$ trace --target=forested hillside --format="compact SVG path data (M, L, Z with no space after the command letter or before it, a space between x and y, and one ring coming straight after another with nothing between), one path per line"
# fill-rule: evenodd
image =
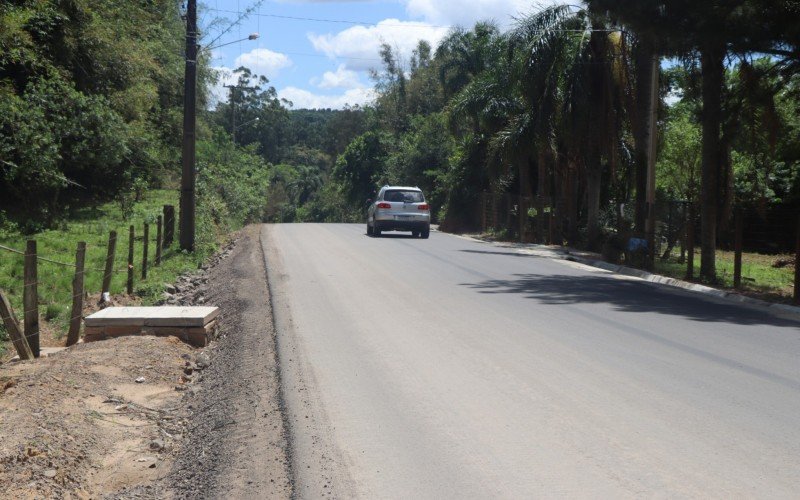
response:
M554 217L556 241L598 249L621 233L645 234L647 210L646 191L652 61L658 57L657 207L691 201L700 220L704 277L714 279L714 251L721 231L730 227L736 205L795 211L800 203L800 31L798 2L739 1L725 4L643 1L634 8L613 0L591 0L582 5L533 9L506 32L489 22L452 30L436 48L422 41L407 60L389 45L383 45L381 66L372 73L378 98L371 105L340 110L292 110L265 78L243 67L236 70L239 88L213 110L207 110L204 97L214 76L202 62L198 131L199 211L206 225L235 221L362 221L365 200L384 182L417 185L425 190L437 221L448 231L474 230L480 227L481 193L534 200L522 218L543 210ZM78 1L0 1L0 229L30 232L55 225L76 205L117 199L122 207L150 187L175 186L180 156L184 24L178 4L172 1L126 2Z
M54 223L70 206L112 198L161 181L176 166L180 140L183 64L181 43L185 32L176 1L165 0L142 2L119 2L88 0L61 2L24 1L0 2L0 192L0 209L29 231Z
M350 143L331 174L354 207L370 195L376 185L386 182L418 185L425 189L444 229L473 230L480 226L481 192L519 197L533 200L525 216L534 216L537 208L554 215L556 240L597 249L620 233L645 235L648 138L653 60L658 60L656 210L667 210L670 201L695 206L699 220L703 278L715 280L715 249L722 230L732 227L734 206L758 207L766 218L770 208L780 203L779 217L790 220L776 235L792 234L800 203L800 58L798 28L799 2L637 2L635 9L625 2L596 0L582 7L558 6L531 13L505 33L489 22L452 31L437 48L422 41L408 62L387 45L382 49L383 69L375 74L378 96L366 132Z

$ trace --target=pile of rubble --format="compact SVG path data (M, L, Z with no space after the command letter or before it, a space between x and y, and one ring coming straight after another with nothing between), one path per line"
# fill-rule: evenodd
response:
M200 305L204 305L207 299L209 278L208 275L208 270L230 255L235 245L235 240L232 241L205 263L196 271L179 276L176 281L172 284L165 285L165 290L160 300L155 303L155 305L174 305L179 306Z

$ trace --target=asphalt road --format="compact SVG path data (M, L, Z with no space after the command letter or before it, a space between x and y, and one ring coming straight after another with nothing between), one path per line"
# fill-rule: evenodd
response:
M266 225L262 233L278 335L284 391L292 433L296 492L300 497L421 498L626 497L800 497L800 323L742 307L563 261L521 255L512 250L436 232L427 240L399 237L367 238L363 225Z

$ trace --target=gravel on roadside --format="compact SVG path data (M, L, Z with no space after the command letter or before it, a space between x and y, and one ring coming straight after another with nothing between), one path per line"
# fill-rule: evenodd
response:
M221 259L211 265L191 293L191 301L179 296L167 301L195 303L200 299L203 303L220 307L220 339L206 350L208 366L189 393L190 424L172 470L161 483L161 494L176 498L291 498L293 491L288 439L280 390L279 368L264 258L259 239L260 226L254 225L241 230L234 245L224 251Z

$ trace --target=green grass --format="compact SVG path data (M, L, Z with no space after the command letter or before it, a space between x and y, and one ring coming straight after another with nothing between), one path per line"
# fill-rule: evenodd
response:
M776 268L772 266L780 259L790 259L790 255L768 255L753 253L742 253L742 286L741 291L746 294L773 301L786 302L791 301L794 288L794 267L790 265ZM734 267L734 252L718 250L716 254L716 264L718 283L714 286L733 289ZM656 273L682 279L686 276L686 263L681 263L673 256L667 261L656 260ZM698 252L694 260L694 275L696 279L699 275L700 263L700 256Z
M213 245L202 245L207 250L190 254L178 250L177 240L170 248L164 250L160 267L154 267L156 230L155 221L165 204L178 205L178 190L154 190L147 192L144 200L136 204L131 217L125 221L119 203L109 203L80 211L57 230L49 230L33 235L13 234L0 238L0 244L23 251L29 238L37 241L37 252L39 256L58 262L74 264L76 247L79 241L86 241L86 260L85 289L87 293L97 293L101 290L109 233L113 229L118 235L111 290L112 295L125 293L127 274L127 261L130 224L135 226L134 251L134 294L141 297L143 304L151 304L159 298L166 284L172 282L179 274L195 269L207 257ZM75 267L63 266L39 260L38 269L39 314L59 336L66 334L71 308L72 281ZM23 269L23 256L0 249L0 286L11 302L20 321L22 317ZM149 241L148 278L141 281L141 266L143 250L142 239L144 222L150 223ZM8 347L7 343L0 341L0 356ZM0 339L6 339L5 330L0 324Z

